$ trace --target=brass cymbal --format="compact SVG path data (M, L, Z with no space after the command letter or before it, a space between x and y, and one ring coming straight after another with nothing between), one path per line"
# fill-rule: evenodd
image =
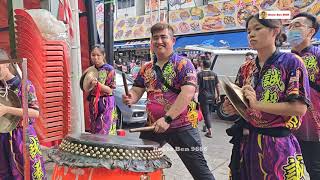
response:
M84 72L80 79L80 87L82 90L87 92L92 90L94 87L91 82L93 78L94 79L97 79L98 77L98 70L94 67L96 66L92 66L88 68L84 71Z
M249 106L248 100L244 97L242 90L242 89L233 83L226 79L227 80L221 81L222 87L231 103L238 112L240 116L241 116L246 120L247 120L248 122L249 118L247 114L246 111Z

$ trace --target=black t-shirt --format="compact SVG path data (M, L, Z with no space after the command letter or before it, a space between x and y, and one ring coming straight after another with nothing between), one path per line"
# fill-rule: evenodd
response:
M199 87L199 93L198 97L199 101L200 101L209 100L207 99L213 100L215 97L215 93L216 87L219 81L218 80L217 74L209 70L203 70L197 74L198 83Z

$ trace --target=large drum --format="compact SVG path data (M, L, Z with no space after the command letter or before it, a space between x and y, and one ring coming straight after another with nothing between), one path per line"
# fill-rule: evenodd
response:
M62 142L59 149L55 149L49 152L49 157L56 163L54 170L52 180L61 180L65 179L70 180L87 180L91 179L96 180L102 179L127 180L139 180L143 179L154 180L164 180L163 169L171 167L171 162L168 157L164 155L159 148L159 144L155 142L131 137L126 137L102 135L90 134L81 134L77 135L68 135Z

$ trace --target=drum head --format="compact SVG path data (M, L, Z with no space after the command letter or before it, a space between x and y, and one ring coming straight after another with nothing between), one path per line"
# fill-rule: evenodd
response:
M69 135L63 140L58 149L54 149L49 152L48 156L58 164L61 165L65 165L75 167L103 167L109 169L119 168L127 171L140 172L152 172L158 169L162 169L171 167L171 160L163 154L158 143L152 141L144 140L132 137L126 137L108 135L86 134L76 134L74 135Z
M7 133L15 129L18 125L21 118L22 117L10 114L4 114L4 115L0 117L0 133ZM3 105L12 107L21 108L21 103L20 99L12 90L8 89L7 92L8 93L6 96L5 92L6 93L5 89L0 89L0 104L4 104Z
M233 83L226 79L227 80L221 81L222 87L231 103L237 111L241 117L248 121L249 119L248 115L247 115L246 111L249 106L248 101L244 96L240 87L239 87Z
M119 136L113 136L94 134L78 134L74 135L69 135L64 139L70 142L85 144L94 146L105 147L115 147L129 149L151 149L160 147L159 143L153 141L140 139L135 137Z

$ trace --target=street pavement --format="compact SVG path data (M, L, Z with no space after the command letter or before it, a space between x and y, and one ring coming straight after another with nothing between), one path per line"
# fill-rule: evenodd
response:
M200 132L203 147L203 151L208 164L209 168L214 175L217 180L227 180L229 171L228 166L231 153L232 146L229 142L230 138L226 135L225 130L232 125L232 122L218 120L215 118L212 124L213 126L213 138L208 138L204 136L205 133L201 131L203 124L203 122L200 123L199 128L199 134ZM173 164L171 168L165 170L166 180L192 180L192 177L178 156L170 145L166 145L164 149L171 149L170 151L166 151L165 154L172 160Z
M212 122L213 128L213 138L208 138L204 136L205 133L201 131L203 124L203 120L199 125L199 132L201 136L202 143L205 157L207 161L209 167L211 171L214 175L217 180L227 180L228 178L229 169L228 166L231 153L232 146L229 142L230 138L226 135L225 130L232 125L232 122L219 120L216 116ZM166 180L192 180L192 177L174 150L170 145L166 144L163 148L164 154L168 156L171 160L173 164L171 168L164 170ZM47 160L46 164L45 164L49 180L51 179L54 163ZM131 133L127 132L127 135L132 136L137 136L138 138L138 133ZM306 179L309 179L308 174Z

